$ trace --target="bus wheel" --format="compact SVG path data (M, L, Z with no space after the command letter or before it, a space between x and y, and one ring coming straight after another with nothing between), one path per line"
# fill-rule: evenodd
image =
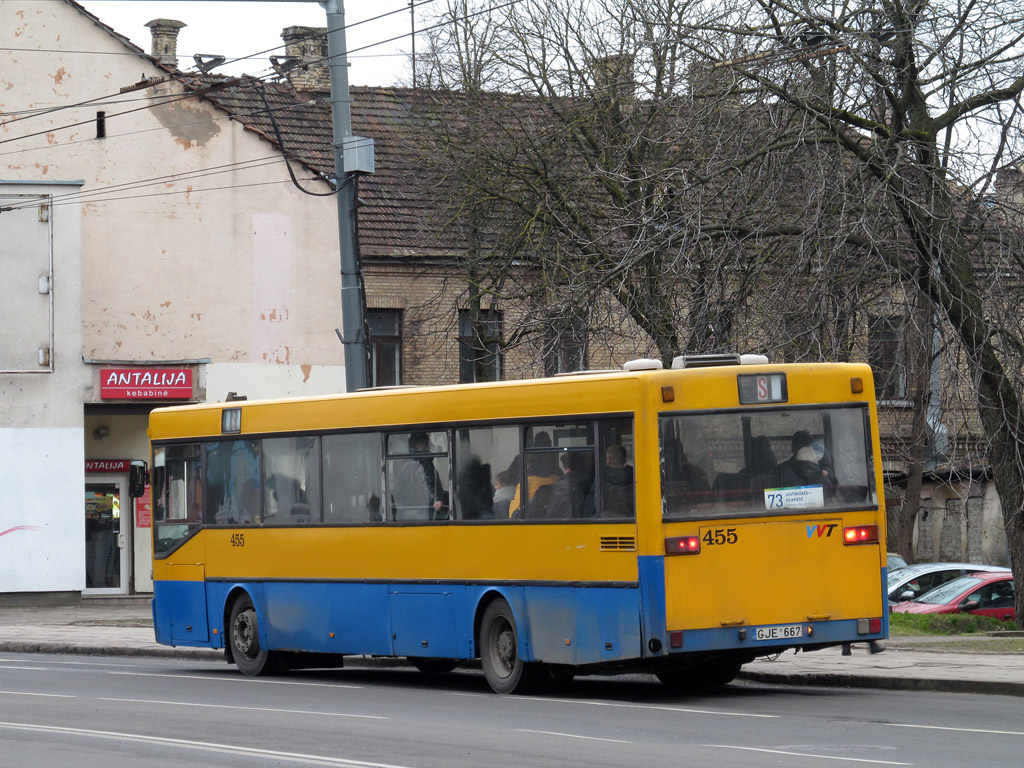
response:
M524 662L518 655L518 638L513 615L510 606L503 600L496 600L487 606L482 617L478 642L482 666L487 682L495 692L506 694L524 693L532 690L537 682L542 669L540 664Z
M455 660L439 658L410 657L409 660L420 672L431 675L442 674L450 672L456 668L457 664Z
M229 639L233 659L240 672L248 676L254 676L272 673L275 669L274 659L268 651L260 647L258 620L254 606L248 595L242 594L233 602L229 623L230 629Z

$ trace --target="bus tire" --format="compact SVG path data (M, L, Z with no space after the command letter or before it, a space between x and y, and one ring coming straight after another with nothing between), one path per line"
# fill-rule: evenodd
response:
M430 675L444 674L453 671L457 666L457 661L451 659L418 657L409 657L408 660L418 670L422 673Z
M483 671L488 684L496 693L509 694L526 693L534 689L543 671L542 664L523 662L518 653L518 635L512 610L506 601L499 599L490 603L484 611L480 626L478 641Z
M239 671L246 676L254 676L270 674L276 671L275 658L270 652L260 646L258 617L251 599L248 595L243 593L236 598L232 606L229 623L229 640L231 647L231 655Z

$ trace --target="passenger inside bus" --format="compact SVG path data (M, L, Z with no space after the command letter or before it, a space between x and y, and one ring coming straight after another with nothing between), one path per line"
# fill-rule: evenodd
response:
M428 456L395 460L395 471L392 479L391 495L393 512L395 519L414 520L418 519L441 520L448 518L448 494L434 464L433 459ZM430 439L426 432L412 432L408 439L408 454L430 454Z
M699 467L690 463L678 438L669 438L664 445L665 476L668 483L680 483L685 490L693 492L705 492L711 490L705 471Z
M820 485L834 487L837 481L835 475L819 463L819 457L812 446L813 439L807 431L801 430L794 433L791 443L792 455L778 466L776 470L776 476L779 487L793 487L813 485Z
M548 486L552 486L560 480L561 475L558 471L556 453L550 450L527 453L526 463L527 477L527 495L528 503L533 501L538 489ZM550 449L552 444L550 435L543 431L536 434L531 449ZM521 488L517 486L514 496L509 505L509 518L520 517L521 497ZM541 502L537 501L536 506L541 506ZM532 512L530 517L537 517Z
M508 470L498 472L495 478L493 501L493 518L498 519L509 517L509 505L516 492L516 485L513 479L513 474ZM514 461L518 467L518 455Z
M459 505L459 514L462 519L476 519L493 518L494 495L491 484L490 465L482 463L479 457L474 455L462 467L459 472L456 484L456 492Z
M602 474L602 497L603 503L602 516L611 517L630 516L634 515L634 471L631 465L626 464L627 455L624 447L618 444L613 444L608 447L605 453L606 465Z
M586 472L586 463L581 452L569 451L562 454L560 458L563 474L554 486L554 490L548 503L545 515L548 518L563 519L593 516L593 509L588 510L584 509L585 499L589 496L592 506L593 498L587 491L592 484L592 479L588 478Z

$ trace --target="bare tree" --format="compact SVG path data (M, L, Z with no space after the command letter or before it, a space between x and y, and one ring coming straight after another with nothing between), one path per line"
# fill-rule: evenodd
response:
M447 38L435 40L433 71L460 73L445 81L459 117L445 132L448 152L434 155L461 208L482 211L488 228L474 273L491 289L539 307L596 306L609 296L665 359L682 349L697 351L774 343L787 358L847 358L865 336L866 308L897 296L914 310L906 315L918 341L908 346L916 414L907 434L905 459L916 472L923 463L931 381L923 369L933 322L948 361L942 398L947 403L969 391L970 412L947 413L950 432L967 434L976 422L986 440L976 448L965 438L951 443L987 455L1001 500L1020 612L1024 605L1024 415L1020 398L1024 365L1024 331L1019 310L1022 268L1019 212L994 193L1024 147L1019 66L1024 16L1016 6L995 0L782 2L723 0L525 0L488 18L485 36L458 35L467 7L454 5ZM528 265L534 280L508 280L510 265ZM482 92L482 84L506 92L500 97Z

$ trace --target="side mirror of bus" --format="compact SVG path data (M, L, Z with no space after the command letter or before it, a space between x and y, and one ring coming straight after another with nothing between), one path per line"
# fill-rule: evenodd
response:
M146 462L139 460L135 460L131 462L129 470L129 497L134 498L138 498L143 495L149 478L148 466Z

